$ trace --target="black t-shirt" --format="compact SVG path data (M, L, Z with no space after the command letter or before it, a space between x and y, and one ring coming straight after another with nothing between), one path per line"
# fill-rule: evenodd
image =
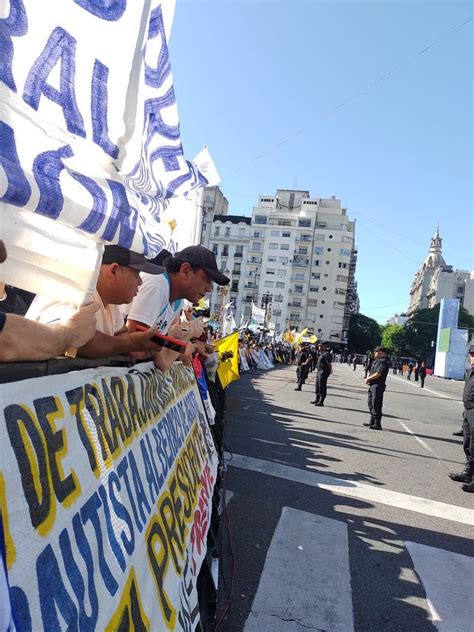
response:
M389 369L389 364L387 359L383 357L379 359L374 360L370 372L369 376L375 373L379 373L381 375L377 379L369 381L372 384L385 384L387 376Z
M2 331L4 327L6 320L6 316L4 312L0 312L0 331Z
M18 289L11 286L5 286L5 298L1 299L0 296L0 311L6 313L13 313L19 315L24 316L28 310L28 306L27 302L22 294Z
M330 372L331 362L332 361L331 356L328 352L325 352L318 357L317 364L317 370L321 371Z
M309 357L307 350L301 350L298 354L296 359L296 363L299 367L300 366L305 363L306 363Z

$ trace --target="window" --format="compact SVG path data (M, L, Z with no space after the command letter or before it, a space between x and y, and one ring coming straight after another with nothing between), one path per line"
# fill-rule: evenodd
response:
M311 219L309 218L299 218L298 221L298 226L300 227L304 227L306 228L311 227Z
M457 289L457 293L463 293L464 291L464 286L458 286Z
M317 260L313 260L312 265L313 266L317 267L321 265L320 261L318 258Z
M298 254L306 255L308 252L308 248L304 247L299 247L297 253L298 251Z
M319 291L319 286L310 286L309 291L313 293L315 293Z
M272 198L261 198L261 202L274 202L274 199Z
M339 316L332 316L332 321L333 323L342 324L343 322L343 317Z
M337 275L336 280L337 281L343 282L347 282L348 281L348 277L344 275Z
M314 253L319 255L323 253L323 247L320 247L318 246L314 248Z
M238 231L239 236L245 235L246 230L245 227L240 227L239 226Z
M287 238L291 237L291 232L287 231L282 231L282 237Z
M317 306L318 302L316 299L308 299L307 303L309 307L310 306Z
M276 230L271 230L271 233L270 231L271 236L276 236L278 237L280 233L280 231Z
M349 256L351 255L351 251L347 249L341 248L340 251L340 255L345 256Z
M267 288L273 288L274 286L274 282L272 281L265 281L264 283L264 287Z
M289 260L288 257L281 256L279 257L278 258L278 262L282 264L287 264Z
M315 272L311 273L311 279L320 279L320 273L316 273Z
M345 305L346 304L341 302L335 301L333 305L334 309L340 310L344 310Z
M335 294L344 295L346 294L346 290L341 288L337 288L336 286L335 290Z
M304 273L298 272L296 274L295 272L294 279L297 280L304 280Z
M255 218L254 223L257 224L263 224L261 225L267 224L267 216L265 215L256 215Z
M236 248L234 256L237 257L242 257L243 255L243 245L237 245Z
M278 272L278 276L286 276L286 270L284 269L278 269L277 274Z
M214 229L214 234L215 236L219 236L220 232L220 227L218 226L217 225Z
M253 237L256 238L262 238L263 233L260 231L254 231L253 233Z
M290 226L292 225L291 220L287 220L282 219L278 220L277 221L277 225L282 226Z
M274 256L268 256L268 262L276 262L277 260L278 259Z
M278 249L278 243L272 242L269 245L269 249Z
M274 275L275 273L275 269L266 269L266 274L270 275Z
M228 237L230 236L230 227L226 227L225 230L225 236Z
M294 291L296 292L294 293L303 293L303 286L301 285L295 285Z
M238 291L238 281L232 281L231 291Z
M250 249L253 251L260 251L261 249L261 244L257 242L253 242Z
M276 284L276 288L283 288L285 287L285 283L283 282L277 281ZM283 300L282 298L279 300Z
M352 243L352 237L348 236L342 236L341 241L347 243Z
M338 264L338 268L341 268L346 269L347 267L347 263L339 262Z
M323 234L316 234L315 237L315 241L324 241L325 239L325 235Z
M223 244L222 256L226 256L227 257L229 253L229 247L226 243L224 246Z
M289 244L281 244L280 247L281 250L289 250Z
M218 244L214 243L212 246L212 248L214 255L218 255Z

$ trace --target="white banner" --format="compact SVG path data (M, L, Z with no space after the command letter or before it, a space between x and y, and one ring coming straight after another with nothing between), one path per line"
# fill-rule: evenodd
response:
M262 325L264 324L265 314L265 309L258 308L252 301L252 321L257 324Z
M0 22L2 42L0 54L0 213L6 209L27 211L79 230L98 241L105 240L153 257L170 241L171 227L161 218L172 197L185 195L209 181L183 154L167 42L174 11L174 0L151 0L145 3L116 0L8 0Z
M165 376L148 363L130 369L100 368L0 385L0 441L3 449L0 470L0 504L12 614L17 628L22 631L83 630L110 632L118 630L194 630L199 619L196 580L205 552L218 462L192 371L177 364Z

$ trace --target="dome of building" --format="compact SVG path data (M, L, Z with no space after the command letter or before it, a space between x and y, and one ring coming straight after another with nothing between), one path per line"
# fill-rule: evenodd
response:
M442 255L442 239L439 234L439 227L438 225L435 235L432 237L428 255L427 255L422 264L421 268L423 269L430 268L435 269L440 268L446 266L446 263Z

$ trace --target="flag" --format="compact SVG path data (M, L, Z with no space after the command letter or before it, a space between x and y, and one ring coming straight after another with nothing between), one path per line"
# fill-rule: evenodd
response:
M296 345L301 343L303 339L306 335L308 331L308 328L305 328L300 332L295 335L294 340L294 344Z
M216 350L219 356L219 363L217 371L223 388L229 385L232 381L239 379L238 358L238 340L239 336L238 331L213 343ZM225 359L221 359L226 352L231 352L232 356Z
M10 13L1 20L5 40L0 83L0 211L2 215L2 236L11 255L11 265L5 272L7 282L34 290L45 285L56 295L64 280L70 279L83 297L93 284L94 275L84 274L84 267L89 271L95 248L95 263L99 263L102 243L113 243L152 257L173 240L174 223L163 219L172 198L184 198L210 182L197 165L186 159L183 152L168 47L168 41L176 0L151 0L147 2L91 2L84 0L51 0L46 11L43 3L33 0L11 3ZM206 148L195 158L212 180L216 177ZM64 243L74 243L77 237L78 248L68 258L58 254ZM11 231L3 228L16 215L16 227ZM196 208L182 211L192 216L191 223L195 223ZM83 247L79 234L95 243ZM34 250L26 253L30 233ZM82 249L86 254L85 263L78 254ZM56 233L54 223L63 226ZM50 246L45 250L46 238L50 239Z
M264 324L265 312L265 310L257 307L253 301L252 304L252 321L257 324L262 325Z

